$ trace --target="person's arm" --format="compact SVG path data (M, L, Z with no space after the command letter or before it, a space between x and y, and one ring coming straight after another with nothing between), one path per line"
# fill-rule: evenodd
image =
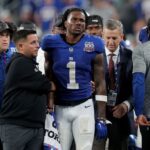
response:
M51 90L48 95L48 110L51 111L54 109L54 93L56 89L55 85L53 81L53 77L52 66L53 65L52 60L49 59L48 53L45 52L44 54L45 58L44 69L45 69L45 73L46 77L50 80L51 84Z
M112 123L106 119L106 107L107 99L106 90L105 77L103 61L103 54L98 54L95 59L94 64L94 74L95 90L95 98L97 105L97 113L96 124L95 128L96 138L100 140L103 139L105 139L107 136L108 131L107 130L107 125L105 124Z
M133 74L133 92L134 102L135 112L137 116L137 119L136 120L139 125L149 125L149 123L147 119L143 114L144 101L145 89L145 77L144 73L137 72Z
M52 36L53 37L54 36L48 35L46 35L42 40L41 45L41 49L44 50L44 55L45 59L44 64L44 68L45 74L48 79L51 83L51 87L52 85L51 89L53 89L49 92L48 97L48 102L47 107L48 105L48 111L53 111L54 107L54 93L56 89L55 84L54 85L52 74L53 74L52 70L52 66L53 64L52 59L50 59L48 54L47 51L51 51L51 44L53 40Z
M97 117L98 119L102 119L102 118L106 119L106 111L107 95L106 90L105 75L104 71L103 58L103 54L98 54L95 59L94 62L94 74L95 90L95 99L97 103Z
M137 73L133 73L133 96L135 112L137 116L142 115L143 113L144 100L145 88L145 77L144 73L136 72Z
M143 113L144 107L145 90L145 75L147 70L147 66L145 60L145 56L144 49L146 48L144 44L141 44L136 47L133 52L133 83L133 98L134 102L135 112L137 116L136 120L139 125L150 125L146 117Z

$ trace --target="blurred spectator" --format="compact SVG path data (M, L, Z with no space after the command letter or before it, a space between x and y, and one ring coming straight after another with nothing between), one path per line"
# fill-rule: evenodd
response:
M149 19L150 15L150 1L148 0L143 0L142 3L142 10L145 16L146 21Z
M87 27L86 31L88 34L95 35L102 37L103 25L103 18L101 16L97 15L90 15L89 17L88 15L87 22Z
M19 17L19 22L28 21L36 22L37 25L37 22L35 18L35 16L37 9L40 5L41 0L21 0L19 4L19 9L18 7L19 11L19 15L20 19Z
M120 13L120 17L122 24L123 22L125 33L128 34L132 34L134 33L133 28L133 26L135 22L137 19L136 12L134 8L133 9L133 4L135 4L131 1L133 0L126 0L126 1L123 6L124 7L121 7L119 11Z
M142 43L146 42L150 40L150 19L149 17L147 24L147 26L145 26L140 30L139 35L139 41Z
M13 22L13 18L11 13L10 10L6 9L1 9L0 14L0 19L7 22Z
M0 109L1 107L3 91L4 90L3 88L5 77L5 71L6 65L9 61L11 57L12 53L9 48L9 44L11 39L11 36L13 32L11 28L8 25L8 24L2 21L0 21Z
M33 21L34 20L33 17L34 14L33 13L31 6L27 5L25 5L21 8L20 15L20 21L19 19L20 22L25 21Z
M0 6L2 9L2 11L0 13L2 13L4 9L5 10L9 10L10 13L12 18L13 18L13 21L15 21L19 19L18 17L18 13L20 1L16 0L0 0L1 2L0 3L1 5Z
M39 6L36 14L35 14L38 21L37 22L39 21L39 24L43 32L44 33L49 32L49 30L52 25L53 18L55 17L57 12L56 8L54 4L54 0L41 0L41 4Z
M112 4L105 0L92 0L92 5L89 9L88 11L90 15L95 14L99 15L99 13L104 20L105 21L107 19L113 18L114 19L119 19L119 16L116 9Z
M63 12L65 10L69 7L77 6L78 7L82 7L83 5L82 6L83 0L58 0L54 2L56 3L55 4L58 10L59 11Z
M12 22L6 22L10 29L11 29L10 32L10 40L9 49L12 53L16 52L16 47L14 43L13 38L14 35L17 30L17 28L16 24L15 24Z
M133 1L133 5L132 3L133 7L134 11L135 9L136 16L136 20L133 25L133 34L136 36L134 37L138 37L139 33L139 31L140 31L142 27L146 25L145 14L142 7L144 1L138 0L130 0Z
M141 19L145 18L144 17L144 13L142 9L142 5L143 1L139 0L131 0L129 1L133 1L133 5L131 2L131 6L132 4L134 11L135 9L136 16L138 20Z

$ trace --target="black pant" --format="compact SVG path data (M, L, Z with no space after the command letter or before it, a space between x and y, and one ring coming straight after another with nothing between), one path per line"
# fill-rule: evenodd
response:
M26 127L8 124L6 126L6 124L4 125L0 125L0 135L3 145L3 149L6 150L41 150L42 146L43 146L44 130L43 128L26 128Z
M109 146L109 150L127 150L128 148L128 137L130 133L130 125L129 120L127 115L126 115L119 119L113 117L112 107L107 106L107 110L106 113L108 120L109 120L113 123L110 125L108 125L108 130Z
M123 130L117 122L113 122L112 125L111 125L108 127L109 131L109 135L108 133L109 139L109 150L127 150L128 148L127 149L128 145L128 137L127 135L123 135L121 131L119 130Z
M140 126L140 129L142 137L142 150L149 150L150 148L150 127L148 126Z
M0 139L0 150L3 150L2 143Z

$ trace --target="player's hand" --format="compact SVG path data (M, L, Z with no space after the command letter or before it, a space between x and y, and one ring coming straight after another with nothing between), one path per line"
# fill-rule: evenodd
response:
M128 111L128 108L126 104L124 103L120 103L122 104L117 105L112 109L113 111L113 115L114 117L119 119L123 117Z
M105 121L103 120L96 120L95 134L97 139L99 140L107 138L107 125Z
M150 123L144 115L139 115L136 119L136 123L143 126L150 126Z
M49 113L54 112L54 108L52 107L47 107L47 110Z

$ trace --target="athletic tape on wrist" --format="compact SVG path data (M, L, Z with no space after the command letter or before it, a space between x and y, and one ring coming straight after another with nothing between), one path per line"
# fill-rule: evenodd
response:
M107 96L103 95L95 95L95 99L96 101L100 101L107 102Z

